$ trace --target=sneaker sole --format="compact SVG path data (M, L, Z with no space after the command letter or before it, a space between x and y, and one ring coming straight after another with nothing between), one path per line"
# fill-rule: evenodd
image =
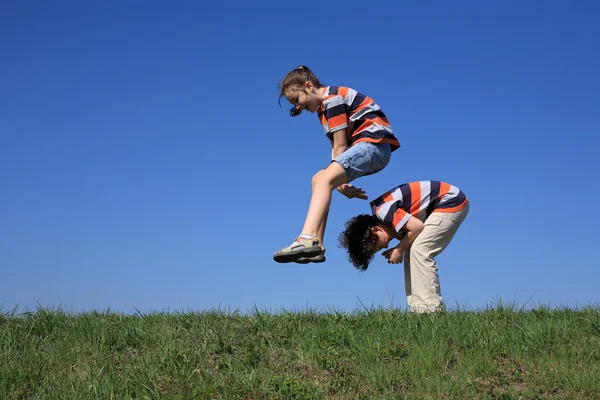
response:
M285 263L294 262L301 258L312 257L319 255L321 251L320 247L314 249L303 249L293 252L277 254L273 256L274 261L281 263Z

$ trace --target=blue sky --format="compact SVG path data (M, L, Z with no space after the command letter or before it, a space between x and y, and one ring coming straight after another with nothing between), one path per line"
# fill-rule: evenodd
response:
M438 258L442 291L446 303L478 309L501 299L523 303L576 306L599 303L600 264L593 253L598 247L600 217L594 206L600 196L597 155L600 129L600 4L590 1L473 2L382 2L376 7L350 1L342 9L337 2L311 3L278 2L236 3L106 1L4 2L0 3L0 253L0 307L30 309L38 305L69 310L202 310L218 307L246 311L256 307L273 311L312 308L352 311L361 305L405 307L403 268L387 264L380 255L364 274L353 269L336 239L348 217L369 211L368 202L334 195L325 241L328 258L326 264L276 264L271 255L299 235L309 203L311 175L329 163L330 147L316 116L308 113L293 119L277 107L278 83L288 71L303 63L310 67L325 84L349 86L375 99L386 113L402 145L384 171L355 181L372 199L396 185L417 180L444 180L464 190L471 200L471 212L449 247Z

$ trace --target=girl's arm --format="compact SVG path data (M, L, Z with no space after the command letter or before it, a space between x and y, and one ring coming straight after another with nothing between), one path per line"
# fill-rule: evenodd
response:
M341 129L333 133L332 150L332 160L340 155L347 150L348 146L347 145L346 129ZM357 188L352 185L348 183L344 183L336 188L339 192L348 198L357 198L366 200L369 198L366 194L361 188Z
M346 129L341 129L333 133L332 152L332 160L338 156L344 152L347 148Z

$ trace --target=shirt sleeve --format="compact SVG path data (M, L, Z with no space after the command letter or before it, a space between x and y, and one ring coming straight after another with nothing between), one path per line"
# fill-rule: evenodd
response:
M324 128L325 132L330 139L333 140L333 133L337 131L348 127L348 107L343 96L338 95L327 99L323 106L323 110L325 119Z
M374 200L371 204L373 215L380 220L383 224L394 227L395 230L398 234L403 229L411 215L404 210L403 203L401 200L392 200L385 202L381 198Z

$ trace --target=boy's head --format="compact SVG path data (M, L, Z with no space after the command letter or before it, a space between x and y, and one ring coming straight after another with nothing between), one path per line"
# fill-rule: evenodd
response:
M345 229L339 236L339 242L341 247L347 249L349 261L357 268L362 271L366 270L375 253L388 246L390 241L395 237L393 228L382 224L374 215L362 214L352 218L346 222Z
M290 110L290 116L296 116L306 109L310 112L315 112L322 100L322 98L318 90L324 86L321 83L314 73L307 66L300 66L293 70L286 75L279 85L280 93L279 102L284 96L293 106Z

